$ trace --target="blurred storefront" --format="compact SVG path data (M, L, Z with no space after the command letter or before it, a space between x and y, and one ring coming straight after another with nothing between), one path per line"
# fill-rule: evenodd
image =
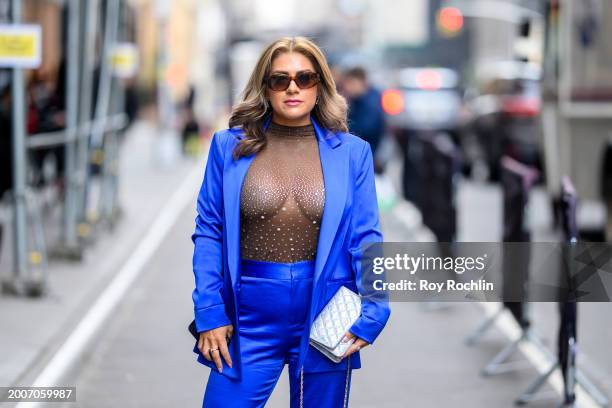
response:
M168 88L171 101L178 105L188 98L191 88L196 89L195 110L201 122L214 123L215 116L223 105L218 99L217 94L223 94L223 83L217 82L216 62L215 55L218 51L219 45L223 43L224 30L223 17L220 10L220 2L213 0L202 1L190 0L179 0L170 2L155 0L130 0L129 3L134 7L138 21L136 39L140 53L139 86L144 94L154 92L161 81Z

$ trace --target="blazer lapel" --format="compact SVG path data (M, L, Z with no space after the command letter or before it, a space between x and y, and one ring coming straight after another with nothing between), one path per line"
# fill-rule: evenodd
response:
M337 230L341 219L346 200L348 188L347 183L349 166L347 149L334 149L340 145L338 137L328 130L319 126L312 117L312 122L319 141L319 151L324 181L325 194L324 207L318 241L313 286L315 288L321 276L333 243L335 239Z
M311 115L311 119L318 141L319 153L324 181L325 194L324 207L318 241L313 284L317 285L329 254L340 222L347 195L348 188L347 184L349 163L347 150L343 149L333 150L341 144L338 137L332 132L320 126ZM227 230L228 266L232 284L234 288L239 279L240 262L240 198L242 185L248 170L256 155L243 156L237 160L231 159L231 153L227 151L223 182L224 214ZM263 126L267 128L271 119L267 118Z

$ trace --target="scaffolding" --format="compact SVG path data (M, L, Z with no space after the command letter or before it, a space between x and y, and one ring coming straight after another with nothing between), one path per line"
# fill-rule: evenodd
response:
M125 91L120 78L115 75L111 56L117 44L131 40L127 22L130 7L122 0L66 0L64 4L65 55L65 126L60 130L45 133L27 134L26 80L23 67L13 67L11 81L12 135L12 190L7 195L12 207L13 259L13 273L3 278L2 287L4 292L19 295L42 296L47 286L47 261L48 255L81 261L86 246L95 234L94 226L103 225L114 227L120 213L118 190L118 158L121 133L128 123L128 117L124 111ZM62 206L61 242L48 250L46 245L39 193L29 180L32 169L31 154L38 149L63 148L64 183ZM23 20L24 5L21 0L11 0L10 7L11 24L20 24ZM92 200L92 189L98 189L97 201ZM92 169L98 169L94 176Z

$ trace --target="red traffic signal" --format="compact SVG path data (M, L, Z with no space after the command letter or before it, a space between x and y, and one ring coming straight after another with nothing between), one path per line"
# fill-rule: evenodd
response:
M462 12L458 8L454 7L443 7L438 11L437 18L437 25L440 32L444 35L448 37L456 36L462 30L464 23L464 18Z

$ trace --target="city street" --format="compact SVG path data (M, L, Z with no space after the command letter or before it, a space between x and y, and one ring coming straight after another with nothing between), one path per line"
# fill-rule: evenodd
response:
M73 363L57 384L76 386L78 407L191 407L200 406L209 370L195 361L192 339L185 327L192 318L191 292L193 283L191 267L192 244L189 238L193 228L194 208L198 179L192 186L175 218L141 267L137 276L80 354L71 354ZM354 372L350 402L353 407L432 407L441 406L510 407L514 399L538 375L538 367L524 355L516 354L513 359L529 361L522 370L486 378L480 376L480 370L508 341L508 331L492 329L477 346L464 346L464 337L478 325L485 315L484 307L475 303L430 304L394 302L388 327L375 345L363 351L363 368ZM607 346L612 338L612 332L598 324L610 310L609 304L583 306L589 312L581 322L581 365L609 392L612 388L612 369ZM475 211L460 211L460 237L464 240L493 240L500 230L494 221L499 214L486 213L486 219L474 204L479 203L492 209L499 192L494 188L466 183L459 189L459 207ZM79 305L65 295L58 300L64 313L48 313L44 320L48 338L54 339L54 343L30 345L28 352L45 357L46 363L73 334L78 322L84 317L96 299L93 293L88 302ZM397 206L391 211L381 215L386 242L418 240L410 220L399 210L407 207ZM554 346L555 320L547 316L554 315L553 305L539 304L534 307L536 329L547 346ZM136 240L126 238L92 249L91 258L101 258L115 245L127 245L122 265L129 264L137 253L134 249L148 239L141 232ZM269 402L270 408L288 406L288 377L285 369ZM148 204L160 210L146 214L151 224L157 218L167 215L169 191ZM172 177L197 172L202 166L191 161L175 168ZM23 342L3 343L3 348L12 356L27 348ZM21 375L21 380L32 379L41 373L44 364L38 363ZM107 282L116 274L125 272L118 266L101 272ZM35 310L31 309L20 321L36 322ZM142 149L135 142L147 142L143 134L125 148ZM531 403L535 407L549 407L553 399ZM4 312L12 300L0 297ZM5 325L13 319L3 312L0 317ZM105 296L104 286L97 286L97 296ZM599 337L588 336L597 326ZM86 265L74 275L88 273ZM559 396L547 385L549 396ZM398 171L396 162L390 168L392 173ZM86 288L87 282L72 282ZM60 276L51 276L51 281L56 283ZM489 224L489 229L482 228L480 223ZM128 150L123 158L133 157ZM147 230L144 224L134 228ZM70 322L59 317L71 316ZM75 285L73 293L80 292Z
M361 368L353 370L348 406L358 408L612 408L612 33L612 0L281 0L0 0L0 408L149 408L202 407L206 386L230 407L253 408L252 386L263 395L273 351L292 344L287 336L301 333L304 318L315 337L352 331L361 347ZM209 379L211 369L198 361L189 325L193 319L209 346L211 331L239 318L242 356L258 374L230 388ZM304 408L341 406L334 375L312 375L304 378ZM332 367L322 355L341 339L331 335L313 347L305 334L298 353L306 371ZM285 365L265 407L290 407L289 367ZM316 256L313 302L294 301L295 279L310 286L310 262ZM57 388L75 389L76 401L43 399ZM390 303L370 303L382 290L388 290ZM237 316L225 316L223 305L232 305L241 307ZM363 249L382 240L382 256ZM205 408L222 406L207 399ZM383 237L376 226L377 208Z

